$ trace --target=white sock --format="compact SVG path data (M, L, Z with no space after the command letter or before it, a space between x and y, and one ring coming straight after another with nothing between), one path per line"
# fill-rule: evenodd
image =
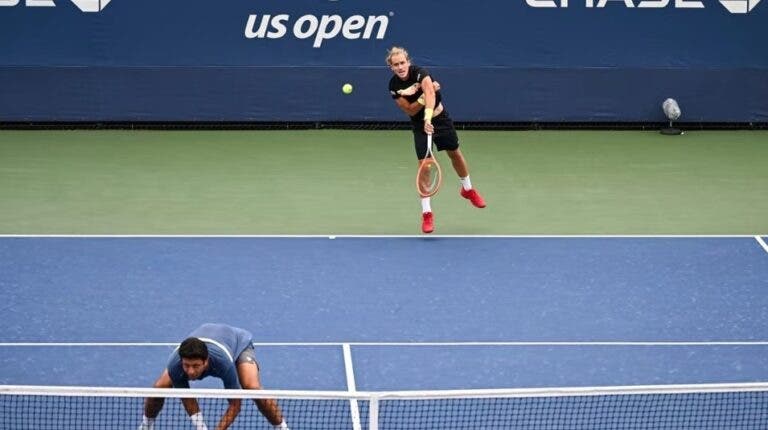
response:
M460 179L462 186L464 190L468 190L472 189L472 186L471 181L469 175L468 176L461 178Z
M153 418L148 418L147 416L143 416L142 423L140 427L139 426L139 430L152 430L154 429L154 425L155 419Z
M433 211L431 209L431 198L429 197L425 197L421 199L422 211L424 213Z
M286 430L290 430L285 421L284 419L280 424L273 426L274 429Z
M203 416L201 412L198 412L194 414L189 416L190 420L192 421L193 425L196 430L207 430L207 427L204 420Z

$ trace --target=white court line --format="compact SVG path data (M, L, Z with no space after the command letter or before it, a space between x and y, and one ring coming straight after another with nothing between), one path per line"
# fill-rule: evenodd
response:
M421 235L346 235L342 234L284 235L255 235L201 234L197 235L177 234L127 234L123 235L117 234L0 234L0 238L296 238L300 239L305 238L355 238L385 239L390 238L422 238L427 239L431 237L448 238L476 238L480 239L489 238L553 238L557 239L580 238L699 238L754 238L754 234L722 234L700 235L646 235L642 234L634 235L630 234L622 235L583 235L579 234L569 235L548 235L544 234L512 235L431 235L427 236Z
M766 252L768 253L768 244L763 240L761 236L755 236L755 238L757 241Z
M351 354L351 349L350 345L346 343L342 345L347 383L347 392L354 393L357 391ZM350 411L352 420L353 430L361 430L361 424L358 403L357 399L350 399Z
M257 347L304 347L311 346L328 347L377 346L431 347L436 346L454 346L458 347L471 346L504 346L565 347L602 346L669 346L673 347L684 346L768 346L768 340L759 340L755 341L563 341L557 342L535 341L485 341L447 342L254 342L253 345ZM177 347L179 342L170 343L166 342L14 342L0 342L0 347Z

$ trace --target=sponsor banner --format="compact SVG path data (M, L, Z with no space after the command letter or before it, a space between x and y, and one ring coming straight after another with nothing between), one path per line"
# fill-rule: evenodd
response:
M389 121L406 119L390 99L387 84L390 74L385 64L386 50L393 45L406 46L416 64L428 67L444 86L445 105L457 121L578 122L664 121L660 103L671 96L680 102L683 122L768 122L768 6L759 0L479 0L475 1L341 0L0 0L0 121ZM347 81L355 84L355 93L343 96L340 86Z
M566 67L768 67L768 8L758 0L486 0L477 1L341 0L0 0L0 65L233 66L382 66L387 47L403 44L422 65L459 66Z

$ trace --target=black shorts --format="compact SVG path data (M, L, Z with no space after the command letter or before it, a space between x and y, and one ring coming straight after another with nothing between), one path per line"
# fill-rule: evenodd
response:
M452 119L448 115L447 111L443 110L440 114L432 119L432 123L434 127L433 141L438 151L447 150L455 150L459 148L459 143L457 134L454 127ZM423 129L423 121L419 121L418 123L414 122L413 125L414 145L417 157L420 160L426 156L427 146L427 136Z

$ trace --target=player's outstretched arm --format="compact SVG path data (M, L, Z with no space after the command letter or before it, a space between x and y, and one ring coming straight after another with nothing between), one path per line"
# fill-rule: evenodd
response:
M424 92L418 99L417 101L420 105L424 106L426 104ZM433 85L435 90L435 92L439 91L441 87L440 86L439 82L435 81L433 81Z
M424 97L424 105L426 108L430 108L434 109L436 102L436 92L437 90L431 77L427 76L421 81L421 89L423 93Z
M434 132L434 128L431 123L435 108L436 100L436 92L431 77L427 76L421 81L421 88L423 92L424 100L424 133L430 134Z

